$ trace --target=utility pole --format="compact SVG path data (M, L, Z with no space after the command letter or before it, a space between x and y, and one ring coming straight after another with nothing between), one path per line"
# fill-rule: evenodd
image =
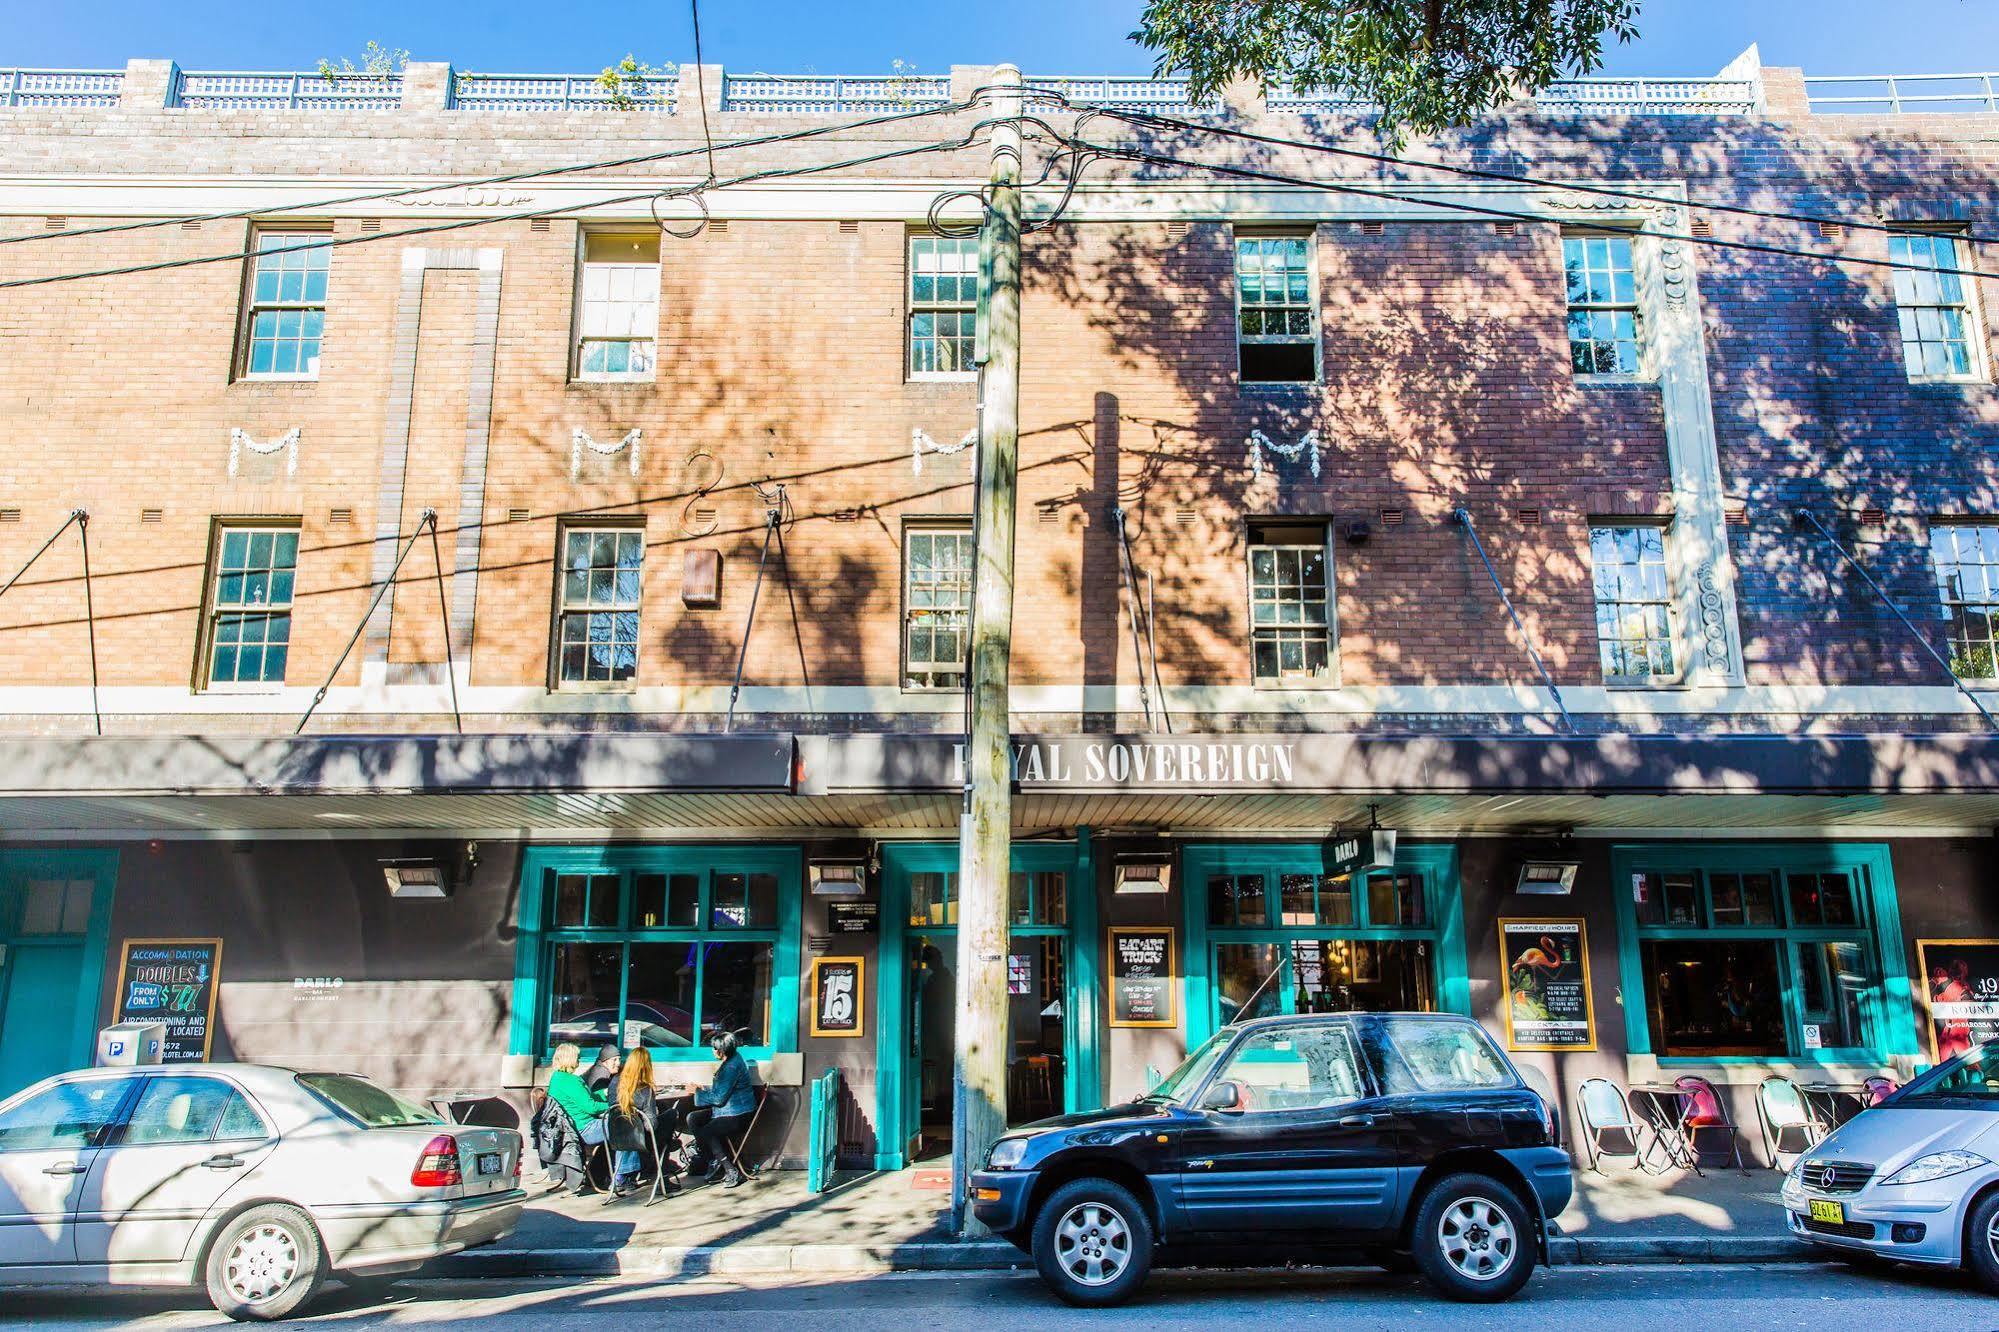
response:
M953 1198L962 1234L982 1231L965 1204L968 1172L980 1167L1005 1125L1008 1008L1006 984L1011 813L1010 646L1013 612L1017 497L1021 272L1021 73L1014 65L997 66L986 100L992 159L981 233L986 321L981 387L975 529L977 534L970 663L970 718L966 749L967 785L961 829L954 1063Z

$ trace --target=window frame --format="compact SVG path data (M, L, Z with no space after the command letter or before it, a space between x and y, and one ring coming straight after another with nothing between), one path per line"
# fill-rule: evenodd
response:
M1896 288L1896 279L1909 270L1901 268L1889 268L1890 292L1897 319L1897 339L1902 355L1902 367L1908 382L1918 384L1983 384L1991 381L1990 341L1979 296L1981 279L1959 276L1960 301L1906 306ZM1963 373L1932 374L1911 372L1908 360L1911 345L1900 327L1903 311L1946 310L1954 308L1961 314L1969 368ZM1976 266L1966 262L1964 242L1969 229L1959 224L1912 224L1891 227L1885 239L1889 259L1894 263L1894 244L1898 237L1951 240L1954 254L1949 267L1959 269ZM1917 346L1928 345L1919 337Z
M1619 844L1611 847L1611 882L1619 918L1619 952L1629 1055L1654 1061L1663 1069L1739 1064L1884 1065L1897 1057L1917 1057L1917 1031L1889 848L1877 843L1731 844ZM1647 940L1746 942L1772 940L1777 943L1786 1053L1731 1055L1707 1054L1669 1055L1653 1050L1642 947ZM1875 985L1861 995L1862 1046L1804 1048L1802 987L1795 956L1797 944L1860 941L1874 970ZM1804 874L1846 874L1853 885L1856 926L1794 925L1790 918L1789 877ZM1711 877L1771 874L1779 922L1774 925L1713 926ZM1635 874L1695 874L1699 923L1688 925L1639 925L1634 895Z
M1341 687L1338 618L1338 589L1331 520L1306 516L1294 518L1260 518L1250 520L1245 528L1244 581L1248 674L1253 688L1263 690L1334 689ZM1256 618L1257 594L1254 564L1257 549L1288 551L1319 550L1324 569L1326 670L1323 677L1297 676L1260 677L1257 673L1257 647L1259 628ZM1268 540L1269 533L1295 528L1318 528L1320 543ZM1302 623L1292 626L1278 624L1264 627L1270 630L1312 627Z
M1646 301L1644 233L1638 226L1596 226L1561 226L1559 234L1563 255L1561 267L1564 301L1562 326L1569 370L1574 382L1590 384L1639 384L1656 382L1657 374ZM1632 293L1631 302L1576 302L1569 297L1567 250L1569 240L1620 239L1630 242ZM1569 329L1569 318L1578 311L1629 311L1633 318L1637 365L1634 371L1584 371L1575 369L1575 341Z
M911 668L910 641L915 609L911 604L911 575L910 544L914 536L946 533L962 536L971 557L967 570L964 611L966 640L969 655L971 617L976 588L976 545L969 517L906 517L900 532L898 683L903 693L940 694L959 694L965 689L969 671L961 664L959 681L951 684L914 683Z
M257 694L282 692L287 687L297 616L299 558L303 555L301 515L228 515L211 519L208 555L203 567L204 579L192 685L194 692L214 694ZM218 599L222 551L227 536L233 532L289 534L301 539L294 551L292 595L281 609L252 610L233 604L225 608ZM286 677L275 681L216 681L213 677L213 651L218 623L223 614L274 615L283 613L290 622L286 639Z
M1937 531L1944 529L1955 533L1964 529L1980 529L1990 532L1999 540L1999 520L1967 517L1933 520L1928 523L1928 540L1931 569L1937 584L1948 658L1952 663L1951 669L1965 682L1981 684L1999 684L1999 627L1995 627L1992 638L1991 669L1980 675L1957 669L1958 641L1952 634L1954 606L1978 606L1986 608L1987 617L1999 617L1999 557L1990 565L1979 566L1992 571L1993 594L1990 600L1980 601L1961 600L1954 602L1945 595L1945 580L1937 546ZM1953 568L1963 568L1963 561L1953 561ZM1953 535L1952 541L1954 552L1959 539Z
M903 253L905 266L902 287L904 304L903 327L903 367L905 382L975 382L978 376L977 353L977 335L979 304L977 287L982 270L978 237L939 237L924 230L907 231ZM969 248L974 258L974 293L971 302L917 301L915 292L917 247L919 243L947 243ZM973 322L972 365L962 370L919 370L915 368L915 318L922 313L970 314Z
M801 853L794 846L679 845L639 847L535 847L523 856L513 1013L509 1049L545 1064L552 1045L547 1039L554 994L556 948L570 943L622 946L616 1042L621 1047L630 983L630 946L635 943L769 943L772 948L771 988L766 1000L768 1029L765 1043L741 1048L745 1058L754 1061L798 1051L800 921L803 873ZM769 927L714 927L710 913L715 876L766 874L776 877L776 921ZM643 875L700 874L694 927L634 925L634 880ZM556 878L568 875L620 877L618 924L602 926L555 926ZM657 1063L715 1062L699 1031L702 977L697 973L694 1043L687 1047L648 1047Z
M1598 666L1605 687L1615 689L1672 688L1686 684L1688 658L1682 621L1680 597L1680 579L1674 556L1673 529L1669 519L1590 517L1587 524L1588 562L1591 575L1592 607L1598 651ZM1618 606L1663 605L1666 611L1666 643L1672 657L1672 671L1664 674L1618 675L1610 672L1600 615L1604 602L1598 595L1595 537L1598 530L1653 530L1659 532L1661 551L1660 565L1665 584L1663 597L1656 602L1617 601Z
M576 235L575 266L572 291L572 323L568 356L570 381L575 383L626 384L647 384L657 382L659 361L660 315L663 298L663 247L655 248L655 258L649 266L588 260L588 246L591 238L647 238L644 231L614 227L578 228ZM650 338L589 338L585 331L587 304L585 287L592 267L617 268L651 267L653 280L653 324ZM586 341L650 342L652 349L650 368L642 371L611 372L584 370L584 350Z
M608 516L577 515L557 522L546 685L550 693L630 693L638 688L643 661L645 584L648 560L647 523L645 516L614 515ZM636 533L640 542L639 597L629 611L621 605L584 607L571 611L566 602L567 549L571 533ZM629 680L564 680L562 673L563 626L566 615L614 615L630 613L636 617L634 656Z
M286 372L253 370L254 330L259 311L317 310L321 317L320 342L324 342L327 316L330 309L332 248L327 246L326 295L319 303L276 301L262 304L255 299L259 258L264 252L261 247L265 237L288 236L288 244L304 247L314 238L330 239L334 231L330 223L284 222L251 224L241 286L236 352L233 365L233 378L240 382L316 382L320 377L319 369ZM303 254L308 251L302 248L291 253Z
M1237 356L1237 382L1240 389L1258 392L1296 390L1324 385L1325 361L1321 281L1318 260L1318 227L1276 226L1234 226L1230 230L1230 283L1233 312L1233 340ZM1309 337L1293 335L1243 334L1244 307L1241 272L1241 244L1242 240L1296 239L1303 241L1308 290L1306 303L1311 325ZM1313 354L1313 372L1308 379L1249 379L1244 374L1242 353L1244 345L1304 345L1308 340ZM1292 308L1288 302L1275 308Z

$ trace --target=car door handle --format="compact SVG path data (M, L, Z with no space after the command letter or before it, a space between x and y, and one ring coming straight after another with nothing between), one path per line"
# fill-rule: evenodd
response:
M1362 1128L1375 1126L1377 1119L1374 1114L1354 1114L1344 1116L1337 1121L1339 1126L1345 1128Z
M58 1163L45 1168L42 1173L52 1176L72 1176L85 1173L85 1167L75 1163Z
M237 1156L226 1154L218 1154L209 1158L202 1162L204 1167L218 1170L235 1169L242 1168L246 1163Z

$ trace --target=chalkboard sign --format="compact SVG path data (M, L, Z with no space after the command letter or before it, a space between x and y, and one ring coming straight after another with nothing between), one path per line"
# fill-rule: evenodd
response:
M1590 986L1585 923L1579 919L1502 919L1499 923L1501 961L1507 983L1506 1017L1509 1049L1524 1051L1592 1051L1596 1047Z
M810 990L813 1002L811 1033L814 1037L861 1037L864 1033L862 994L865 961L859 957L817 957L812 960Z
M1176 1026L1175 1002L1174 929L1157 927L1115 927L1109 930L1110 978L1110 1026L1117 1028L1160 1028Z
M218 939L138 939L125 942L120 966L115 1018L118 1022L164 1022L167 1031L161 1054L163 1063L206 1061L211 1043L222 940Z
M1999 1036L1999 940L1975 939L1971 940L1919 940L1917 944L1921 988L1927 1002L1932 1061L1940 1063Z

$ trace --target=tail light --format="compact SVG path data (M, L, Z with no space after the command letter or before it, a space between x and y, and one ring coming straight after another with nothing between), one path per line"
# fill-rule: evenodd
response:
M456 1139L447 1133L434 1137L427 1143L411 1176L413 1186L430 1188L460 1185L463 1181Z
M1548 1146L1561 1147L1561 1130L1559 1112L1556 1106L1550 1100L1542 1099L1542 1115L1547 1136Z

